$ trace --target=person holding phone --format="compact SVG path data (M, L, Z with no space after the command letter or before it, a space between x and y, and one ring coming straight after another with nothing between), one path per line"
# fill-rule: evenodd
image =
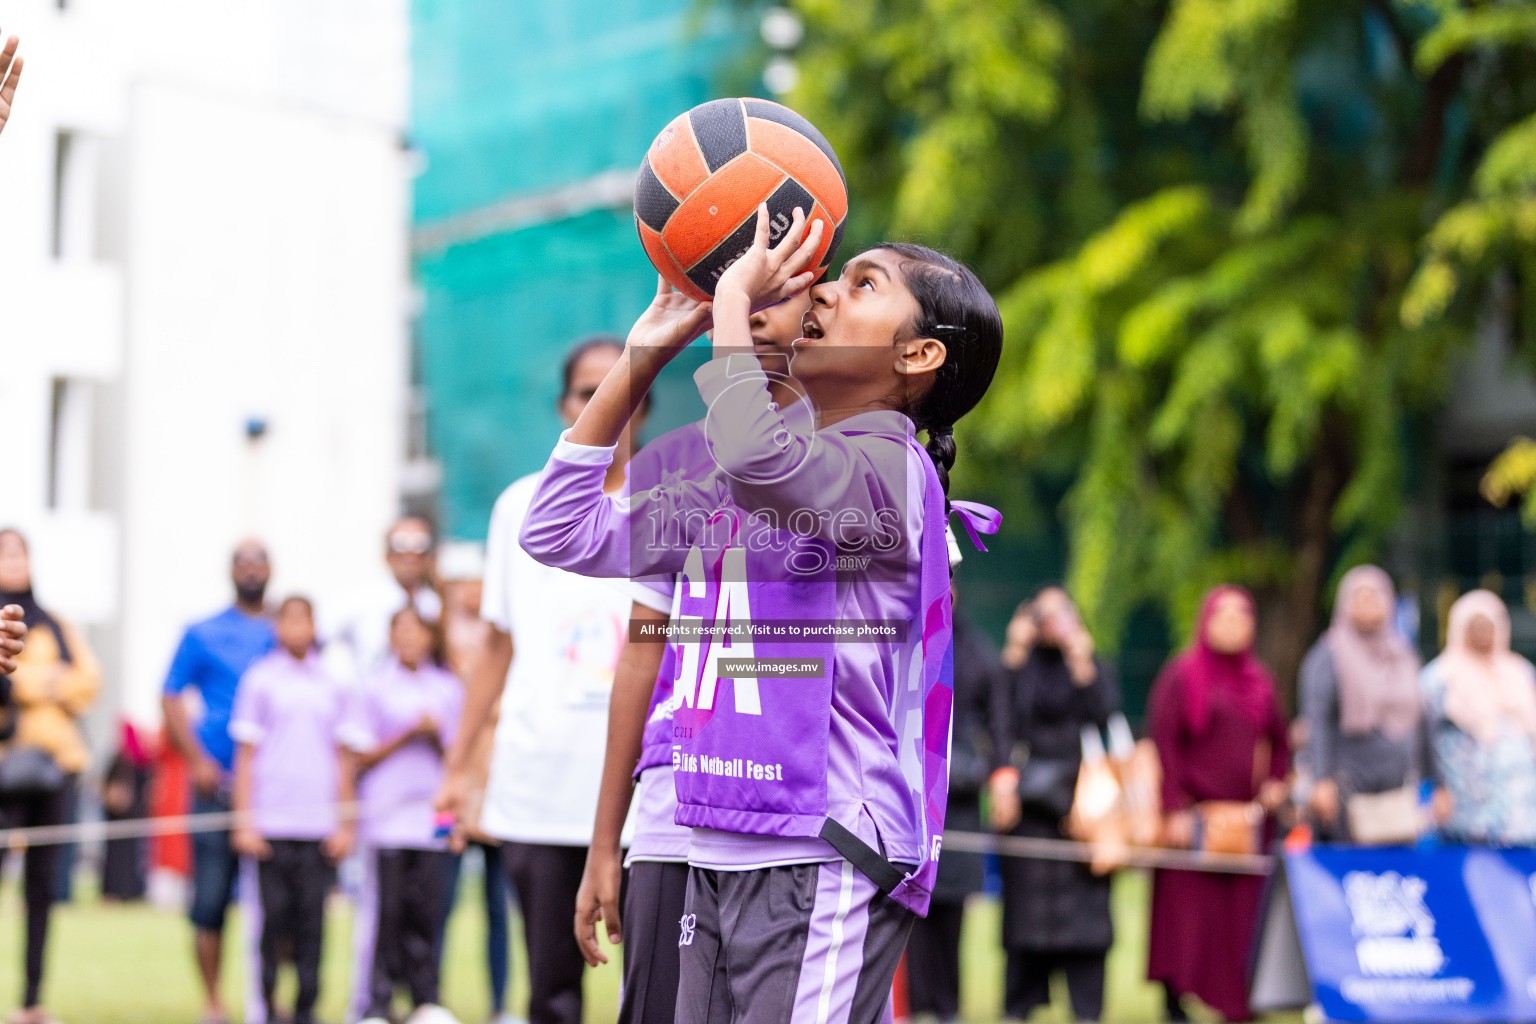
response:
M1085 726L1103 730L1121 705L1115 668L1099 654L1071 598L1062 587L1051 584L1020 606L1009 626L998 690L993 699L993 745L999 766L992 779L992 824L999 833L1036 838L1064 839L1064 822L1072 807L1081 760L1081 735ZM1036 1007L1050 1003L1050 978L1058 972L1065 976L1076 1020L1099 1020L1103 1010L1105 958L1114 938L1110 910L1110 875L1094 875L1087 864L1005 857L1000 862L1003 891L1003 943L1007 952L1005 1003L1007 1016L1026 1020Z

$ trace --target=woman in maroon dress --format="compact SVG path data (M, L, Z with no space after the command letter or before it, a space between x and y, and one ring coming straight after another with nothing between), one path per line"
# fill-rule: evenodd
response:
M1154 686L1149 707L1150 730L1162 761L1165 826L1169 845L1190 846L1194 833L1195 807L1206 801L1257 801L1269 812L1284 802L1289 756L1285 724L1270 676L1252 652L1255 624L1253 598L1242 588L1223 585L1206 596L1191 644L1165 667ZM1166 986L1169 1020L1186 1020L1180 999L1193 993L1231 1022L1252 1019L1247 996L1247 960L1264 881L1256 876L1161 870L1154 873L1148 977Z

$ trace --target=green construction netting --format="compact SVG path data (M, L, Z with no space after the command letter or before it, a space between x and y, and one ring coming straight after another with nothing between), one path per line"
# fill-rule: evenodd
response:
M413 108L411 142L425 160L415 186L414 219L418 227L507 199L559 188L617 168L636 168L651 139L674 115L716 94L711 87L750 41L749 26L687 0L563 0L558 4L499 2L495 0L416 0L413 6ZM648 300L656 278L637 241L629 210L600 211L526 226L416 257L415 271L425 299L416 328L420 385L426 393L430 443L444 470L439 509L445 536L482 539L492 503L507 483L540 467L560 427L554 411L561 357L570 343L592 332L623 333ZM658 420L675 422L663 401L658 401Z

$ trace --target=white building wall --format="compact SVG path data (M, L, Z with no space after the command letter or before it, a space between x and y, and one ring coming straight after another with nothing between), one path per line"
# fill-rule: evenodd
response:
M94 628L123 710L142 722L157 719L159 685L183 625L228 604L228 551L244 535L265 539L275 559L274 595L303 589L322 605L382 580L382 534L398 506L407 380L409 162L401 144L407 101L408 21L406 0L92 0L12 0L0 29L22 35L27 64L11 123L0 138L0 310L0 392L18 461L0 489L0 522L17 522L32 535L39 598ZM267 425L258 440L246 436L251 419ZM59 132L71 133L60 175Z

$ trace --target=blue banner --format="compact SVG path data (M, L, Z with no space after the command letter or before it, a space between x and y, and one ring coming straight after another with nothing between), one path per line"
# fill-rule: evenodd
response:
M1285 881L1314 998L1328 1020L1399 1022L1477 1021L1536 1022L1536 851L1443 846L1429 849L1318 847L1285 855Z

